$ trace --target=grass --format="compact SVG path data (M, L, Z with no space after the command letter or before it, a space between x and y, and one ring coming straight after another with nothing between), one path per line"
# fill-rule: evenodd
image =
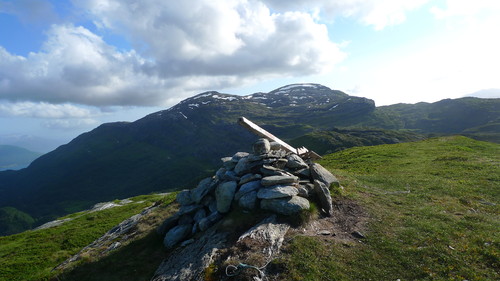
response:
M323 157L320 163L335 174L345 188L342 194L362 206L369 215L364 239L351 242L305 236L289 237L284 246L282 256L270 265L280 269L279 280L498 280L500 268L500 219L500 145L477 141L463 137L445 137L410 143L353 148ZM74 219L56 228L27 232L0 238L0 280L148 280L163 258L161 239L150 231L157 222L151 222L151 229L144 225L143 236L102 258L90 256L76 267L61 273L50 271L57 265L103 234L115 225L161 199L166 207L174 200L174 193L163 199L156 195L140 196L132 199L137 203L93 213L82 212L68 216ZM237 233L260 221L259 214L236 210L226 216L226 223L220 226ZM316 215L317 211L313 205L303 218Z
M134 202L123 206L90 213L81 212L73 216L73 220L67 222L59 226L48 229L29 231L14 235L4 237L0 237L0 280L48 280L58 273L51 270L56 266L79 251L122 221L138 213L145 208L160 200L166 205L172 202L176 196L172 194L166 196L158 195L150 195L131 198Z
M366 238L356 243L344 243L320 240L313 237L295 236L284 249L284 256L276 262L285 267L284 280L488 280L498 280L500 267L500 221L499 216L500 182L500 145L477 141L463 137L446 137L411 143L354 148L326 156L320 163L339 177L345 189L344 195L359 202L371 214Z

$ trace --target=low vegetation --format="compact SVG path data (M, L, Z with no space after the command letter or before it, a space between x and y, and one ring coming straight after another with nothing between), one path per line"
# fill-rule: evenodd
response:
M53 271L55 267L101 236L113 227L131 216L141 212L145 208L150 206L156 202L160 201L163 207L168 206L175 198L174 194L168 195L142 195L130 199L134 202L121 206L94 212L81 212L64 217L73 219L53 228L29 231L14 235L4 237L0 237L0 280L48 280L61 272ZM105 270L100 271L86 271L83 276L77 272L70 274L79 278L67 280L82 280L102 274ZM96 260L90 255L79 263L81 267ZM137 242L127 247L134 257L129 257L131 260L136 257L138 251L132 250ZM146 241L150 241L156 237L145 230ZM154 240L156 246L162 242ZM141 266L145 265L141 260ZM160 257L158 264L162 261Z
M325 156L320 163L337 175L345 189L340 193L332 194L337 202L354 202L367 214L363 221L362 238L343 239L325 238L321 236L294 234L287 237L280 256L272 261L267 268L280 280L498 280L500 268L500 218L500 145L456 136L431 139L419 142L351 148ZM163 200L165 216L175 207L173 194L164 198L154 195L133 198L137 203L93 213L78 213L70 216L74 219L58 227L37 231L31 231L0 238L0 280L92 280L148 280L165 255L160 238L152 231L160 219L153 222L140 238L102 258L91 257L63 272L50 271L57 265L100 236L115 225L158 200ZM258 216L243 212L234 212L226 218L243 228L254 223ZM316 217L317 210L312 208L309 216ZM238 231L237 227L233 224L225 227ZM351 234L337 233L339 237Z
M498 280L500 267L500 233L499 205L500 191L500 145L476 141L463 137L444 137L413 143L354 148L326 156L320 163L339 176L345 188L345 196L358 202L366 209L370 217L364 239L354 243L346 243L303 236L294 236L284 249L284 256L274 262L286 269L282 280Z

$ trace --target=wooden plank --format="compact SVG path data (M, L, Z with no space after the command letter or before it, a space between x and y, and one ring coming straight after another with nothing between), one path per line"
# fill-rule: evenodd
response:
M282 147L286 151L298 154L298 150L278 138L262 128L244 117L240 117L238 120L238 123L253 133L261 137L266 138L272 141L279 143Z

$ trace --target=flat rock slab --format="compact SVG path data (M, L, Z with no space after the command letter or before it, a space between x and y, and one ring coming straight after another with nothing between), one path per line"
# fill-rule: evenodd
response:
M286 215L291 215L296 214L302 210L309 209L310 207L309 201L306 199L298 196L294 196L290 198L270 199L265 199L261 200L261 208L267 210L272 211L279 214Z
M242 235L238 238L237 244L245 244L250 246L254 245L258 245L260 247L257 249L252 249L261 253L269 259L273 258L278 254L284 240L284 237L290 227L287 223L278 223L276 215L272 215L272 216L265 219L247 231Z
M226 242L229 235L227 232L222 232L218 231L214 228L211 228L204 233L190 244L183 248L179 247L170 252L168 256L160 265L153 276L152 281L174 281L197 280L204 280L204 270L211 264L217 256L218 251L226 246Z
M282 184L286 184L297 183L299 179L298 177L294 176L288 176L276 175L274 176L269 176L262 178L261 183L264 186L270 186Z
M298 190L296 187L292 186L283 186L279 185L274 187L266 188L260 188L257 194L257 197L261 199L271 199L289 197L294 196L298 194Z

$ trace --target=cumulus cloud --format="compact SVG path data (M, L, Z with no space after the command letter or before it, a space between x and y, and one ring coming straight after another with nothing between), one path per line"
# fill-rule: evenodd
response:
M96 0L92 1L74 1L79 8L84 8L88 17L102 30L122 35L129 40L133 49L124 51L110 45L100 36L86 28L69 24L53 25L47 32L47 39L40 51L31 53L25 57L15 55L0 46L0 98L13 101L29 100L56 103L68 102L98 106L119 105L171 105L183 98L204 90L238 86L248 82L275 77L282 77L315 74L329 69L346 56L337 44L330 41L326 26L317 22L310 13L302 12L273 13L261 2L241 0L222 1L196 0L174 1L151 0L139 2L128 0Z

